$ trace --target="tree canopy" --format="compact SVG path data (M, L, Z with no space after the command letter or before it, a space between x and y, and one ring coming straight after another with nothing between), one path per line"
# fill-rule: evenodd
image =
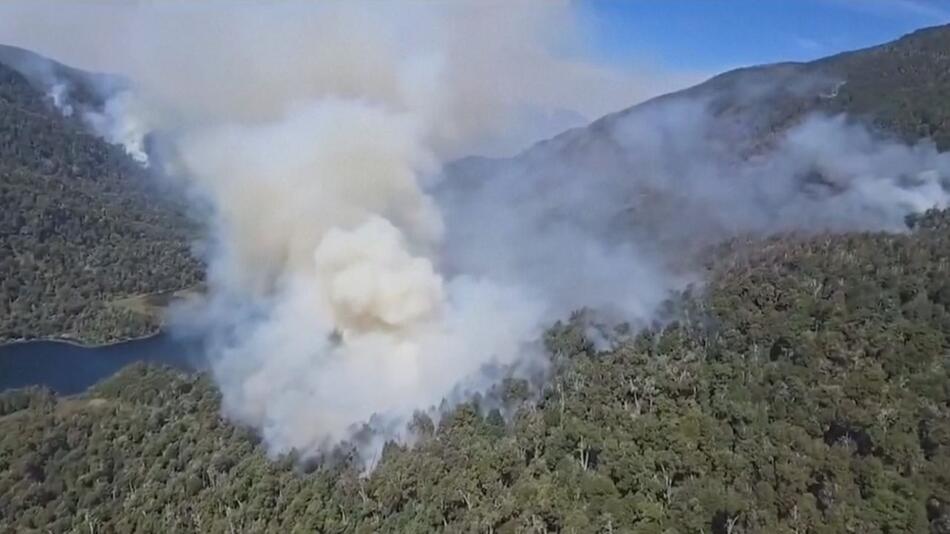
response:
M365 477L346 446L319 462L301 462L293 455L271 460L253 433L221 419L217 392L208 378L137 365L79 397L56 399L39 390L10 391L0 397L0 532L434 532L881 532L950 533L950 262L950 212L931 213L916 221L916 232L906 235L867 234L777 237L764 241L735 240L719 248L708 287L682 295L676 322L633 335L617 329L612 350L598 352L585 336L589 318L584 312L552 328L546 337L553 372L540 391L511 380L499 387L500 406L476 399L433 419L421 414L413 425L417 441L412 448L390 443Z

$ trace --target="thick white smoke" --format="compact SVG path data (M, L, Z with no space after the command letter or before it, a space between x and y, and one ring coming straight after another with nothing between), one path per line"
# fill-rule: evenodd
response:
M167 148L165 165L181 177L209 223L208 300L184 319L211 331L211 363L228 415L260 430L271 450L314 454L351 437L367 421L381 422L396 439L413 413L490 388L498 372L528 373L545 364L536 344L547 323L577 308L589 305L627 321L649 322L669 293L699 279L689 260L696 248L740 232L771 232L794 229L899 229L906 213L946 204L950 161L929 146L908 147L876 138L841 119L809 118L754 156L738 158L722 122L700 100L673 99L566 134L510 160L469 160L440 171L444 162L472 152L512 153L530 137L549 133L532 127L532 117L594 115L628 105L663 86L583 62L568 2L359 4L354 3L242 5L169 1L127 7L36 2L19 6L15 26L0 24L0 35L19 35L23 44L91 68L122 72L136 87L108 104L100 123L112 140L141 148L146 131L161 138ZM31 37L57 35L56 26L79 19L95 30L71 35L73 42Z
M107 99L101 109L88 109L84 111L83 118L90 128L110 143L122 146L126 152L134 161L146 167L149 165L149 157L146 151L146 137L149 132L146 109L138 109L141 105L133 92L124 90L113 94Z
M347 438L373 417L398 429L413 413L491 386L485 368L525 372L543 363L536 346L546 318L553 315L546 297L518 281L444 270L443 214L427 191L444 161L474 152L513 153L527 142L669 88L669 83L601 67L579 58L583 47L567 1L438 4L276 3L263 6L181 1L132 5L35 2L19 5L14 26L0 24L0 34L19 36L19 43L87 68L120 73L134 82L135 90L112 99L98 115L90 115L93 125L144 163L143 139L146 131L163 138L173 157L169 167L185 177L189 193L210 209L209 303L187 321L199 321L212 331L212 370L222 389L226 413L260 429L272 450L314 453ZM78 19L96 30L71 30L70 41L50 38L62 23L74 28Z
M61 83L56 83L52 85L47 93L47 97L53 104L64 116L68 117L72 115L74 110L71 104L70 104L68 95L69 89L68 85Z
M315 452L349 437L359 424L374 416L403 421L416 410L433 406L468 381L476 390L488 386L477 378L483 365L513 365L523 358L540 331L538 305L516 287L504 287L486 278L442 277L436 257L443 231L441 214L421 186L421 178L436 170L434 157L423 141L425 130L415 115L360 101L330 97L291 109L284 119L257 125L231 125L199 130L184 137L180 145L181 161L215 204L214 222L220 246L209 267L212 298L253 299L253 319L212 308L214 326L235 328L228 342L214 347L214 373L221 385L226 409L234 417L257 426L274 449Z

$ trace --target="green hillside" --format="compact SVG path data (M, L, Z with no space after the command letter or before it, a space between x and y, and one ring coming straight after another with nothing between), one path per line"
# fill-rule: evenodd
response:
M664 95L599 119L588 127L571 130L540 146L561 141L569 147L590 143L608 127L630 115L681 99L708 101L710 110L727 129L734 123L742 124L738 145L764 146L773 137L796 124L809 113L818 112L828 114L846 113L850 118L860 120L882 133L910 142L930 137L941 152L950 149L950 25L918 30L895 41L866 49L848 52L806 63L791 62L742 68L723 73L688 89Z
M64 117L21 73L0 63L0 202L4 209L0 213L0 341L25 338L66 337L89 342L103 342L146 334L156 329L155 319L109 304L114 300L133 295L193 286L201 277L200 265L190 255L190 242L196 231L176 206L156 190L148 175L120 150L89 133L78 116Z
M517 380L501 384L490 398L501 398L501 410L481 399L453 408L437 422L422 414L414 420L415 446L387 445L370 473L363 473L349 444L319 461L300 462L296 456L269 458L255 433L229 423L221 416L219 395L209 377L135 365L80 396L60 399L39 388L0 393L0 533L44 532L271 532L714 533L950 533L950 211L932 211L913 220L913 232L788 235L728 241L706 255L708 284L702 293L686 292L670 303L678 322L632 335L621 328L611 333L613 349L598 352L585 336L588 317L582 312L550 328L545 340L553 371L541 392ZM21 128L22 155L10 154L3 202L25 207L2 215L34 219L3 223L3 246L17 250L16 263L2 268L20 279L33 276L35 258L48 258L32 287L52 289L21 306L22 289L7 289L7 337L57 333L44 308L69 301L56 293L77 294L81 304L68 329L81 335L127 332L129 323L107 314L101 303L115 295L187 285L199 276L187 255L187 228L127 188L138 176L119 153L49 113L15 75L9 75L0 98L0 128ZM950 26L919 31L894 43L806 64L784 64L730 72L670 98L695 95L711 99L718 117L737 117L751 125L747 147L758 150L810 110L845 111L906 140L932 135L939 147L950 148L948 113ZM615 114L538 147L526 157L539 157L551 147L595 154L605 126L642 107ZM506 162L471 158L456 165L475 179ZM62 150L44 158L26 150ZM65 136L53 143L37 142L45 136ZM56 239L65 232L75 232L78 240ZM36 203L41 191L56 200Z
M413 450L389 445L368 479L342 450L333 461L303 472L290 457L272 463L250 433L221 421L217 393L207 379L146 367L133 367L79 398L57 399L39 391L7 392L0 401L0 532L579 532L817 532L950 532L950 236L950 213L932 214L921 221L915 235L853 235L731 243L726 257L715 268L708 298L690 301L689 321L623 341L613 351L596 353L575 323L554 326L547 343L556 371L537 403L526 399L524 384L508 383L501 389L513 416L508 424L496 413L466 403L445 416L436 430L425 416L415 423L421 440Z

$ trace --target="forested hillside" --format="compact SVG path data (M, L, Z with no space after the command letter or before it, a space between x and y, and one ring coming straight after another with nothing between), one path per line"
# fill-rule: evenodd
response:
M416 419L416 447L388 446L367 478L343 450L326 463L300 468L292 457L271 462L250 433L220 420L218 394L206 378L136 366L78 398L57 399L41 391L8 392L0 397L0 526L2 532L569 532L950 533L950 236L950 212L922 217L913 235L782 236L762 242L735 241L723 247L706 299L687 296L681 322L630 338L617 331L615 349L598 353L584 337L581 320L553 327L547 341L555 373L537 399L524 384L506 383L502 389L511 418L469 402L444 415L437 426L426 416Z
M673 323L639 332L611 328L606 351L588 339L591 316L579 310L544 337L552 369L543 386L508 380L493 392L501 408L479 398L442 413L416 416L412 447L389 443L367 474L349 443L318 461L300 462L296 456L269 458L254 431L232 425L221 414L220 395L208 376L136 365L77 397L59 398L41 388L0 393L0 533L221 532L622 532L950 534L950 211L933 211L910 219L908 233L788 234L737 238L702 251L706 284L668 302ZM107 303L120 296L191 285L201 277L188 253L188 227L179 213L159 208L139 184L140 173L122 154L60 116L16 72L0 70L0 196L6 209L0 216L0 338L69 334L90 340L121 337L153 329ZM950 26L920 31L891 44L807 64L786 64L734 71L672 97L708 98L718 118L743 122L740 149L767 150L772 137L811 111L846 112L907 141L932 136L938 146L950 149ZM548 149L576 154L575 163L622 156L610 142L610 127L637 106L535 147L515 161L543 158ZM512 161L468 159L449 169L468 178L489 176Z
M738 69L721 74L688 89L664 95L601 118L587 127L572 129L529 150L522 158L547 150L583 153L598 149L609 155L612 130L627 118L678 101L701 101L707 103L710 111L719 121L720 135L729 139L740 152L755 152L767 148L772 140L811 113L834 114L845 113L852 119L861 121L881 133L911 142L929 137L942 152L950 149L950 25L920 29L895 41L866 49L848 52L806 63L789 62Z
M756 137L768 136L786 128L810 112L845 113L910 142L925 137L931 138L942 151L950 148L950 25L919 30L893 42L858 51L848 52L807 63L786 63L741 69L725 73L684 92L680 96L712 98L717 113L725 117L754 116L759 127Z
M0 213L0 341L25 338L66 337L89 342L103 342L155 332L155 319L110 303L125 296L190 287L201 278L200 265L190 256L190 243L196 232L181 210L149 184L149 177L118 147L112 146L90 133L78 115L64 116L41 91L16 70L0 63L0 200L4 209Z

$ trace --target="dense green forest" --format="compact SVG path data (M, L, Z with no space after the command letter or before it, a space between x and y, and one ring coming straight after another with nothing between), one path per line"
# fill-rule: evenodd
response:
M618 329L615 349L598 352L585 337L584 313L552 328L546 340L554 370L543 391L534 394L527 384L510 381L499 389L508 418L479 400L457 407L436 423L422 415L413 424L419 442L412 449L390 443L367 478L343 448L325 462L302 467L293 456L270 461L252 433L221 420L218 394L207 378L142 366L132 367L80 397L59 399L41 390L7 391L0 399L0 532L587 532L950 533L950 212L931 213L914 221L915 233L904 235L868 234L776 237L765 241L736 240L723 246L711 268L711 283L702 295L683 294L675 324L631 336Z
M78 116L64 117L18 72L0 63L0 205L4 206L0 214L0 341L23 338L66 337L89 342L103 342L146 334L157 330L156 319L110 303L125 296L191 287L201 279L201 267L189 252L195 229L172 200L166 199L149 184L149 177L124 152L88 132Z
M669 302L675 322L641 332L611 330L612 348L598 351L587 337L590 317L582 311L551 328L545 339L552 370L543 387L509 379L490 394L437 416L419 414L413 423L414 447L388 444L367 475L348 444L319 461L268 457L254 432L221 418L219 394L208 376L136 364L78 397L59 397L39 388L0 392L0 533L59 532L491 532L918 533L950 534L950 210L912 218L908 234L789 235L735 239L711 251L706 285ZM0 67L0 340L65 335L92 342L117 339L154 331L154 321L109 303L130 295L188 287L201 281L200 265L188 254L194 230L181 212L147 187L147 177L120 150L87 133L76 118L61 117L17 71ZM806 64L786 64L734 71L689 90L715 96L718 113L762 116L752 143L761 144L809 111L844 111L910 141L930 135L943 150L950 147L950 27L923 30L887 45ZM753 77L779 90L750 100L733 90ZM797 91L789 81L805 75L836 96Z

